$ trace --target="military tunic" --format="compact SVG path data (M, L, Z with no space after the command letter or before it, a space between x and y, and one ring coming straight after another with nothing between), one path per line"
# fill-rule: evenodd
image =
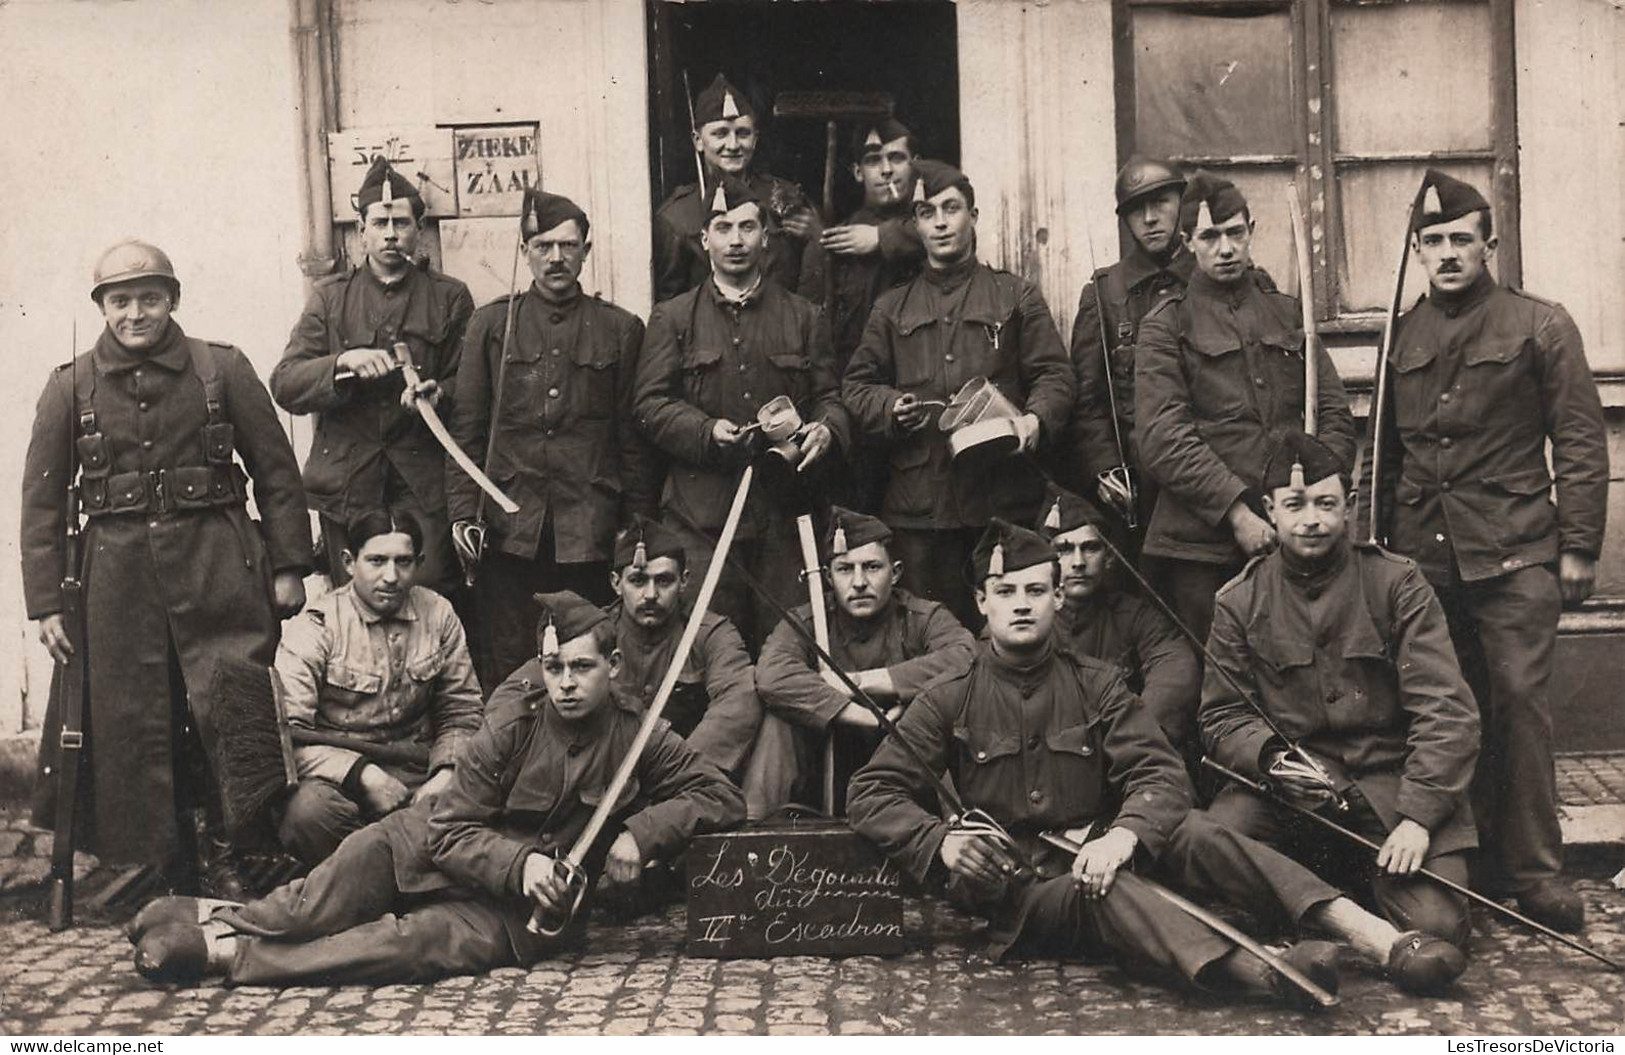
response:
M394 342L406 342L421 379L438 381L443 393L436 410L447 420L454 410L460 342L473 310L472 297L463 282L435 271L410 266L397 282L383 283L365 262L342 274L318 281L270 378L271 392L284 411L317 416L315 433L303 473L310 508L322 515L334 580L346 579L337 558L344 545L343 526L361 514L391 503L421 516L425 531L424 584L443 591L455 584L457 571L449 539L440 445L416 411L399 405L404 382L399 370L377 380L335 380L336 361L343 352L356 348L377 348L391 353Z
M705 283L711 275L710 260L699 238L709 214L710 203L701 193L698 184L685 184L673 192L655 211L653 235L654 299L657 304ZM763 204L770 233L764 265L766 273L792 291L800 286L802 242L780 231L774 218L807 203L802 189L792 182L769 175L752 172L746 178L751 189Z
M1217 663L1250 691L1286 734L1328 765L1338 783L1358 789L1356 808L1346 820L1380 843L1401 819L1409 818L1430 831L1429 866L1477 844L1466 792L1479 752L1479 720L1473 697L1458 667L1438 600L1413 562L1372 546L1341 545L1326 568L1296 569L1281 551L1255 560L1219 593L1209 645ZM1206 673L1200 716L1203 744L1214 758L1246 776L1261 778L1267 748L1283 746L1257 713L1235 693L1217 670ZM1455 940L1465 935L1465 905L1420 878L1392 880L1377 883L1377 902L1404 930L1416 926ZM1284 814L1241 788L1222 789L1210 812L1232 826L1282 846L1290 839L1270 836Z
M1067 446L1071 459L1071 478L1080 494L1092 494L1098 475L1122 463L1116 441L1120 431L1129 466L1139 470L1138 438L1135 431L1135 349L1142 319L1167 294L1185 289L1194 267L1194 257L1181 246L1165 264L1155 261L1136 243L1119 262L1096 271L1081 292L1071 335L1070 354L1077 381L1077 412ZM1154 494L1141 496L1142 511L1148 514L1154 504ZM1110 375L1102 342L1103 332L1109 343ZM1155 488L1141 473L1141 484ZM1115 431L1112 416L1114 400L1117 418Z
M482 682L493 687L535 653L537 610L530 598L534 593L568 588L598 602L609 600L608 566L614 532L636 513L653 513L652 458L631 420L633 384L644 330L635 315L598 298L585 296L578 287L564 303L553 303L529 287L513 301L514 328L503 359L503 344L510 301L506 296L476 311L464 339L457 377L458 405L449 427L461 446L521 508L515 514L504 514L450 458L442 460L450 520L474 520L481 510L491 529L476 582L476 658ZM489 465L484 465L494 417L497 431ZM500 372L501 406L493 409Z
M390 815L346 840L337 853L311 873L242 908L216 913L244 935L228 974L230 984L285 984L305 979L334 985L413 982L513 965L527 966L561 944L526 931L533 904L523 895L523 868L531 852L562 857L580 836L637 732L642 712L635 699L618 698L579 723L564 722L547 701L535 660L496 689L484 725L469 741L451 786L436 799ZM744 818L743 802L734 786L661 721L657 726L584 867L595 878L601 871L610 845L621 830L631 833L644 860L670 860L696 834L728 827ZM563 938L577 939L585 923L585 912Z
M1560 872L1562 847L1552 749L1549 687L1562 599L1552 565L1563 552L1596 558L1601 548L1607 512L1609 462L1601 403L1574 322L1563 307L1499 285L1486 274L1458 296L1428 296L1400 320L1390 359L1392 394L1386 403L1384 457L1380 472L1382 531L1397 551L1415 559L1441 596L1461 662L1484 715L1484 750L1472 791L1495 883L1518 893Z
M818 672L819 662L812 648L782 621L764 644L756 670L757 689L772 721L797 727L806 734L775 737L777 743L788 743L792 750L780 750L774 770L779 789L773 807L781 806L798 791L805 797L811 788L797 788L798 778L809 777L823 766L816 734L835 736L836 808L843 806L850 775L868 760L881 738L881 732L832 726L833 718L852 701L849 695L832 687ZM963 665L974 649L974 638L943 605L918 598L897 587L882 610L868 619L854 619L832 601L828 602L831 657L847 672L885 668L892 680L899 702L906 705L934 678ZM811 607L804 604L791 611L806 626L811 626Z
M923 400L948 400L972 377L988 377L1015 406L1038 417L1041 424L1040 451L1063 435L1073 409L1074 377L1050 312L1035 284L972 260L942 272L927 269L909 284L885 292L875 303L862 339L843 380L843 397L860 431L889 450L889 477L879 514L894 531L893 554L904 562L904 581L917 596L945 603L966 626L981 623L962 571L979 530L992 515L1021 522L1041 500L1044 484L1040 468L1032 459L1014 458L971 470L954 465L946 436L937 426L938 413L913 433L898 430L891 409L905 393Z
M737 629L725 618L710 612L703 616L697 636L662 715L696 752L728 774L740 772L753 746L763 715L749 658ZM668 671L690 613L680 608L665 625L651 630L638 624L618 602L609 610L615 626L617 646L622 652L621 687L649 707Z
M89 788L80 808L82 845L109 861L161 864L177 850L177 778L190 759L176 753L178 721L195 724L207 756L216 750L206 689L216 655L271 663L279 629L270 594L274 573L308 571L311 556L308 521L295 457L267 392L242 352L229 345L191 341L173 319L159 343L144 355L130 352L105 329L92 349L50 376L38 404L23 474L21 549L25 603L31 620L62 611L65 492L76 435L85 526L81 572L89 647L86 734ZM55 778L42 779L35 819L48 826L54 819ZM58 719L52 712L41 745L41 767L55 773ZM218 385L218 424L208 408L208 393L193 355L205 357ZM248 469L261 522L250 519L244 507L243 478L233 455Z
M1080 607L1068 601L1057 627L1062 640L1076 653L1116 664L1124 671L1128 688L1137 694L1156 719L1173 748L1188 756L1195 745L1195 721L1201 686L1201 672L1195 652L1165 615L1142 597L1124 590L1113 590L1087 599Z
M754 421L760 407L781 394L790 397L804 423L821 422L830 428L834 442L822 460L837 461L849 443L850 427L833 372L827 321L816 306L767 278L741 303L729 302L711 280L654 308L638 368L636 411L639 427L671 461L661 502L669 526L683 539L693 590L703 578L717 534L725 520L744 467L756 448L756 437L726 449L714 441L713 425L720 418L742 425ZM787 605L802 593L797 575L802 565L795 541L794 510L805 503L803 475L785 469L775 483L768 472L758 471L738 532L733 553ZM771 617L734 576L724 574L711 607L733 621L749 645L759 645L771 627Z
M1087 902L1068 873L1071 861L1040 842L1039 833L1093 826L1126 828L1138 838L1134 867L1155 870L1187 888L1219 895L1279 922L1296 921L1338 893L1279 854L1216 825L1190 806L1191 794L1183 768L1145 708L1139 706L1114 667L1055 648L1023 666L1007 662L984 640L972 659L928 685L905 713L897 729L936 773L947 771L968 809L983 809L1004 827L1035 868L994 889L953 878L949 892L990 921L990 951L1068 955L1106 953L1178 973L1195 985L1209 982L1208 968L1234 948L1228 941L1167 904L1124 869L1107 897ZM951 827L937 813L934 785L893 736L852 780L848 808L850 823L921 883L945 876L938 852Z
M479 726L484 706L463 629L450 603L434 591L414 585L400 609L392 615L377 614L357 601L352 582L320 598L287 625L275 661L290 725L406 748L426 747L427 765L377 764L414 790L440 769L454 766L465 741ZM345 835L362 827L362 796L357 785L360 770L370 763L365 755L345 747L305 744L294 751L300 782L285 807L280 833L283 843L311 865L329 855Z

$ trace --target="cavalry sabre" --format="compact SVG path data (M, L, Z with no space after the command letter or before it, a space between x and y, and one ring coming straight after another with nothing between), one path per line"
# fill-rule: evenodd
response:
M1423 866L1417 873L1472 901L1533 929L1543 935L1600 961L1616 971L1625 971L1625 966L1591 948L1435 872ZM1374 841L1330 819L1274 793L1264 784L1249 778L1208 757L1203 757L1202 764L1219 774L1275 804L1282 806L1374 852L1380 853L1381 847Z
M560 936L578 913L589 884L583 864L613 812L617 798L631 776L676 685L685 662L692 649L723 570L749 494L755 467L747 465L740 479L733 501L688 619L661 684L641 723L638 731L587 824L565 856L554 858L555 873L562 873L566 886L567 906L549 911L538 905L527 925L527 931L550 938Z
M804 514L796 517L796 522L804 569L803 573L807 586L814 633L817 645L827 654L830 646L828 623L822 577L823 570L818 554L811 516ZM835 765L833 728L825 736L824 752L823 795L824 812L833 817L835 809Z
M416 409L442 447L458 466L508 514L516 513L519 508L472 460L452 437L429 399L420 394L412 397ZM422 383L416 368L412 362L408 345L403 342L395 342L393 349L408 389L413 390Z
M1338 1006L1340 1002L1336 996L1324 990L1291 964L1225 920L1160 883L1126 870L1119 870L1115 882L1141 885L1178 909L1255 956L1313 998L1320 1007L1328 1009ZM1060 833L1046 831L1039 834L1042 840L1052 846L1076 857L1084 846Z

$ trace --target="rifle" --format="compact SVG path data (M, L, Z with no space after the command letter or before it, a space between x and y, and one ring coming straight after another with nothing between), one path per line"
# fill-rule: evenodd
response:
M70 367L69 427L67 433L68 455L64 506L65 538L64 571L61 587L61 616L71 653L69 659L60 665L56 682L58 715L60 720L57 797L51 870L50 930L59 932L73 925L74 832L76 797L84 739L83 724L85 705L87 647L83 605L83 584L80 578L81 543L80 514L77 486L78 462L75 434L75 414L77 342L75 319Z
M1416 874L1426 877L1447 889L1529 928L1544 936L1600 961L1616 971L1625 971L1625 966L1587 946L1496 902L1423 866ZM1208 757L1203 757L1201 764L1272 803L1287 809L1373 852L1380 853L1381 847L1374 841L1332 820L1276 794L1265 784L1251 779Z
M1424 193L1420 186L1407 212L1405 233L1394 291L1385 320L1376 363L1372 407L1369 419L1371 438L1370 451L1371 463L1368 542L1382 544L1379 513L1381 460L1383 455L1383 421L1386 411L1386 399L1389 376L1388 361L1393 349L1398 317L1403 299L1410 254L1411 218L1416 213L1416 201Z
M612 815L618 795L627 784L676 685L684 665L690 653L721 576L751 488L755 466L745 466L714 553L701 584L688 619L667 670L633 740L589 820L565 856L554 859L555 874L563 878L566 889L566 904L548 909L538 904L526 926L529 932L551 938L561 936L583 904L589 881L583 864Z
M1095 252L1090 228L1085 224L1086 243L1088 249L1101 345L1101 351L1108 404L1117 456L1117 468L1110 469L1099 475L1099 486L1107 495L1116 500L1110 504L1121 507L1127 527L1132 531L1137 530L1137 489L1122 434L1115 394L1115 384L1112 371L1111 347L1106 324L1106 315L1101 293L1101 272L1097 269Z

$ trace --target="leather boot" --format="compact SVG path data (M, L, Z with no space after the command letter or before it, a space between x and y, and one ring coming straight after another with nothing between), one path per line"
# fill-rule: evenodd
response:
M1580 894L1560 878L1543 879L1517 895L1519 910L1534 920L1560 932L1575 933L1584 928L1585 906Z
M1391 947L1386 968L1388 976L1400 988L1413 994L1426 995L1441 992L1462 973L1466 965L1466 957L1460 949L1441 938L1414 929L1401 934Z

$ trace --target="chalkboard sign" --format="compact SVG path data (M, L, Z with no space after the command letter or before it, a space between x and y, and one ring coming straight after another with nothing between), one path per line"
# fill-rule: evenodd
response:
M761 958L792 955L881 955L905 952L902 873L871 844L839 821L818 820L756 827L694 838L688 853L687 953L692 956L727 958Z

